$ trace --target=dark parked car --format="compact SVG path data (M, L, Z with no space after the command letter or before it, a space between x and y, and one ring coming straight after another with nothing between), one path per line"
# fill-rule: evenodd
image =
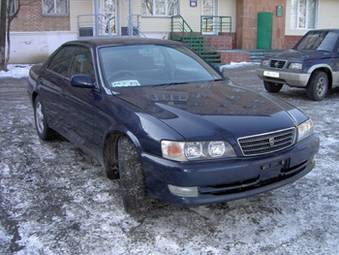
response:
M146 195L170 202L189 205L219 202L241 198L271 190L292 182L307 174L314 167L314 155L318 152L319 140L313 133L312 121L300 110L286 103L277 101L233 85L199 57L179 43L162 40L140 39L114 39L110 40L76 41L63 44L44 64L32 67L29 80L29 92L34 108L36 128L41 139L48 140L57 132L102 162L109 178L120 178L121 193L126 211L135 212L143 208L147 200Z
M259 77L263 79L266 90L273 93L279 92L285 83L292 87L305 88L309 98L318 101L324 99L331 88L339 87L339 30L315 30L309 32L298 42L294 48L267 58L262 62L261 66L258 70Z

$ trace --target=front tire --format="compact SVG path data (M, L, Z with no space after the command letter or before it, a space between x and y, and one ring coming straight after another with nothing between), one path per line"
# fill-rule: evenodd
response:
M267 91L271 93L277 93L282 89L283 85L284 84L280 84L271 82L264 81L264 86L266 90Z
M39 139L45 140L45 141L54 139L55 135L54 131L48 127L48 124L45 116L45 112L44 107L39 97L40 96L37 96L34 101L34 115L35 125L38 135L41 138Z
M307 92L307 96L312 100L316 101L320 101L324 99L326 96L328 92L329 88L329 81L328 77L326 73L322 71L318 71L312 75L308 84L306 92Z
M127 137L121 137L118 141L118 160L120 180L120 189L124 207L127 213L134 215L145 211L147 202L146 195L146 191L144 181L144 175L141 161L139 155L135 146Z

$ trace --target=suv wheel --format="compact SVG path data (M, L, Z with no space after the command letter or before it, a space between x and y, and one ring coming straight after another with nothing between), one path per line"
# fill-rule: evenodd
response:
M276 83L264 81L264 86L266 90L267 91L271 93L277 93L282 89L283 85L283 84Z
M55 134L53 130L48 127L48 124L46 119L45 114L44 108L42 103L40 100L39 96L37 96L34 101L34 117L36 129L39 137L43 140L49 140L53 139Z
M134 215L145 211L146 207L147 200L145 194L146 193L144 181L144 177L142 165L139 155L135 146L127 137L121 137L118 141L118 161L120 181L120 189L124 207L127 213Z
M328 77L326 73L322 71L318 71L312 75L310 79L309 83L307 87L307 96L311 99L315 101L319 101L323 100L326 96L328 92L329 88L329 81Z

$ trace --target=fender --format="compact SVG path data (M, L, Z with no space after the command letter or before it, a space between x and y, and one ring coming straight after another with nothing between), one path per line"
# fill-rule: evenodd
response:
M327 68L330 72L332 80L332 88L339 87L339 72L334 72L331 66L327 64L318 64L313 66L308 70L308 73L310 73L310 74L316 70L320 68Z
M104 151L105 143L105 142L110 135L113 134L119 134L127 136L132 142L135 146L139 154L141 154L142 150L142 147L140 143L138 138L129 130L126 127L122 126L119 125L114 128L111 127L106 133L102 142L102 148Z
M311 74L314 70L321 68L326 68L330 70L332 76L333 72L332 67L330 65L326 64L317 64L315 65L314 65L310 68L309 69L307 73Z

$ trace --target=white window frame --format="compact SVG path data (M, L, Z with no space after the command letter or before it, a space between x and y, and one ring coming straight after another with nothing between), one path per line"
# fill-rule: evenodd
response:
M295 22L296 27L294 28L301 30L305 30L314 29L317 27L318 11L318 5L319 1L317 0L315 0L315 15L314 19L315 19L314 23L314 27L309 27L309 14L308 16L309 10L309 1L311 0L306 0L306 4L305 9L306 7L305 22L305 27L300 27L300 21L299 23L300 17L300 1L302 0L296 0L297 2L296 16L296 24Z
M152 4L153 8L152 8L153 13L149 14L147 14L147 10L143 10L143 16L146 17L170 17L173 15L169 15L168 10L168 1L170 0L165 0L165 13L164 15L156 14L155 10L156 2L158 0L152 0ZM179 15L180 13L180 3L179 1L181 0L178 0L178 10L177 14L174 15ZM147 4L144 4L145 8L147 8L146 5Z
M44 16L49 16L62 17L69 16L69 9L70 5L69 4L69 0L66 0L66 13L56 13L56 9L57 1L59 0L53 0L54 2L54 13L45 13L44 10L45 9L44 6L44 0L41 0L42 14Z

